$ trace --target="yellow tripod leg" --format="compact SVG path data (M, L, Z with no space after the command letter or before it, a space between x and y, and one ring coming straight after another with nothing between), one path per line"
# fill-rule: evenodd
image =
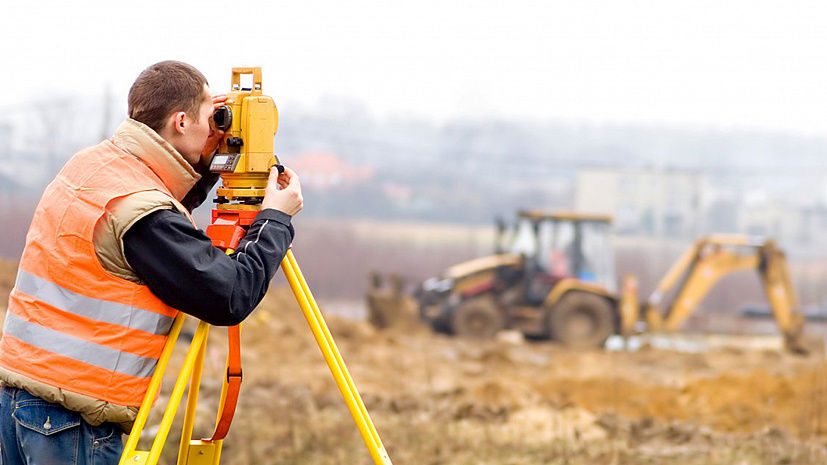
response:
M183 313L179 313L176 317L171 328L170 333L163 349L146 394L145 395L130 434L125 445L124 451L118 465L124 465L127 463L135 463L142 464L146 463L147 452L141 451L136 451L138 441L145 425L152 405L157 396L161 383L162 379L181 329L185 317Z
M219 465L224 439L210 441L191 439L198 393L198 387L201 377L201 371L199 367L203 365L203 354L207 345L203 345L199 363L197 362L197 372L194 372L190 389L190 396L186 410L185 421L179 451L178 465ZM215 419L217 428L227 400L229 386L226 375L223 380L218 411L220 415ZM224 372L228 372L230 362L229 353ZM243 327L239 324L239 333ZM198 454L197 458L194 454Z
M282 269L309 325L315 339L320 348L330 370L373 460L376 465L393 465L385 449L341 356L323 317L294 257L292 250L288 249L287 253L282 263Z
M155 465L158 461L166 440L189 377L192 373L202 347L206 342L209 325L204 322L200 322L187 353L183 366L175 385L150 451L136 451L137 443L148 417L151 406L157 396L163 376L183 322L183 314L179 314L176 318L158 364L151 380L134 425L126 444L119 465Z
M193 373L192 373L184 419L177 463L178 465L182 465L188 463L188 455L191 448L190 440L192 436L192 431L194 427L196 409L203 369L204 360L206 351L206 338L204 342L200 347L195 362Z

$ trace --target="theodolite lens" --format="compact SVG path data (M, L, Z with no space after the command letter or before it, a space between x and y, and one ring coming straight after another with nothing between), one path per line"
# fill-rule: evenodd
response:
M226 105L223 105L214 112L213 118L215 122L217 128L223 131L227 130L231 127L232 121L232 112L230 107Z

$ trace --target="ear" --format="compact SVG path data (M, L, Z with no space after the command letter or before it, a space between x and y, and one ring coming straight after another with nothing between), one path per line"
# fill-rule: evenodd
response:
M171 116L173 128L177 134L184 134L187 123L186 118L186 112L180 111L175 113Z

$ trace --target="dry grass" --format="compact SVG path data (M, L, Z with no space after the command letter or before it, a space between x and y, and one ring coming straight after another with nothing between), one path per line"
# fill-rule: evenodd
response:
M14 286L16 277L17 267L17 262L0 260L0 310L4 311L7 305L9 294Z
M802 359L775 352L725 351L693 355L651 349L635 353L567 352L549 344L517 344L500 341L472 342L435 335L421 328L378 331L363 322L330 318L330 327L394 463L491 465L508 464L781 464L800 465L827 461L825 451L827 412L823 407L825 367L817 357ZM372 461L289 291L277 288L244 326L245 381L239 410L222 457L224 464L368 464ZM219 374L223 364L222 331L213 331L216 347L208 351L207 369L211 374L202 386L204 412L199 416L197 435L208 434L219 388ZM174 463L175 446L171 446L167 463Z

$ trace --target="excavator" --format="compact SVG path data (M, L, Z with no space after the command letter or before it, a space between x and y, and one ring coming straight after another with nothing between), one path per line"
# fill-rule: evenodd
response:
M785 257L772 240L738 235L712 235L696 241L667 272L652 295L643 304L638 301L636 278L625 278L622 292L617 292L610 216L569 212L520 211L512 227L499 221L495 254L452 265L439 276L425 280L415 292L420 318L437 331L469 338L490 338L503 329L514 329L531 338L550 339L570 348L581 349L600 348L614 334L629 336L641 331L674 331L691 314L717 281L727 274L754 268L761 278L774 316L788 348L796 352L804 351L800 341L804 319L796 310L797 304ZM375 314L381 311L370 307L383 299L375 298L383 292L376 283L368 294L369 312Z

